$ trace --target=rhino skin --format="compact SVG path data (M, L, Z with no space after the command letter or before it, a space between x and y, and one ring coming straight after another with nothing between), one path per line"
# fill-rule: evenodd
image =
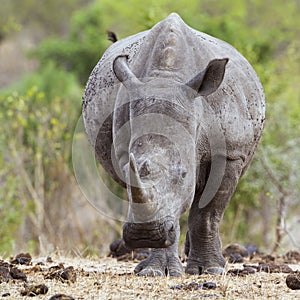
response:
M188 257L185 272L189 274L221 273L225 265L219 234L219 225L226 207L241 177L249 165L262 133L265 114L265 106L263 89L255 72L245 58L235 49L225 42L193 29L186 25L179 15L173 13L149 30L118 41L109 47L90 75L83 98L83 118L88 138L97 159L114 180L127 189L129 204L128 218L123 227L123 239L127 248L152 248L150 256L135 267L136 274L152 276L161 275L181 276L182 266L178 256L179 224L180 215L190 208L185 251Z

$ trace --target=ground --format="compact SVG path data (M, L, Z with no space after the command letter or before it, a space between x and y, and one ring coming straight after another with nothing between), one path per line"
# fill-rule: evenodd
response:
M49 299L53 300L82 299L195 299L203 298L220 299L300 299L300 290L293 290L287 287L286 280L288 271L283 267L282 272L270 273L276 270L271 267L266 271L265 265L251 261L243 262L251 265L250 270L242 264L230 264L226 265L227 270L234 270L224 275L201 275L195 276L185 275L181 278L167 277L138 277L132 272L138 261L118 261L114 258L68 258L60 256L52 256L51 259L35 258L26 264L16 264L16 260L9 263L0 260L0 299ZM16 279L4 279L2 271L6 265L9 269L16 268L26 274L27 280L18 275ZM45 295L29 296L30 285L46 285ZM289 264L292 270L300 270L300 262ZM264 269L250 274L259 265ZM25 285L27 285L27 297L20 294L26 295ZM58 294L68 295L68 298Z

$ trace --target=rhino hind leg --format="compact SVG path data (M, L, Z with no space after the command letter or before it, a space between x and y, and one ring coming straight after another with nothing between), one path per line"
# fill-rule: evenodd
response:
M219 225L222 219L226 206L233 194L243 169L243 162L239 159L234 160L227 160L225 172L220 187L212 200L203 208L199 208L199 200L201 196L201 193L196 193L190 212L188 224L189 229L187 235L185 251L188 256L187 266L185 272L189 274L200 274L205 273L216 274L220 274L223 272L225 264L225 260L222 254L222 246L219 234Z

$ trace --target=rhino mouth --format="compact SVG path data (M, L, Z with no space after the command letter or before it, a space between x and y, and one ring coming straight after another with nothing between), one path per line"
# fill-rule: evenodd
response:
M175 242L176 236L176 232L173 218L168 217L161 221L155 221L143 223L132 223L128 222L123 225L123 237L126 247L130 249L143 248L165 248L171 246Z

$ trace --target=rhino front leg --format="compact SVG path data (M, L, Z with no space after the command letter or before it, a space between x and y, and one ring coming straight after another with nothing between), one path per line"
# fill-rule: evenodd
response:
M220 187L212 200L203 208L199 208L199 201L201 197L201 193L196 193L194 201L191 208L188 223L188 229L186 249L188 252L188 260L186 269L186 273L191 274L214 273L222 274L225 264L225 260L222 254L222 246L219 234L219 225L223 217L226 206L233 194L241 174L243 165L241 160L227 160L225 171Z
M176 233L177 231L176 239L175 243L167 248L162 248L152 249L150 254L148 258L139 263L136 267L134 271L138 276L163 276L167 275L172 276L181 276L183 271L182 265L178 253L178 242L180 233L179 222L176 227Z

